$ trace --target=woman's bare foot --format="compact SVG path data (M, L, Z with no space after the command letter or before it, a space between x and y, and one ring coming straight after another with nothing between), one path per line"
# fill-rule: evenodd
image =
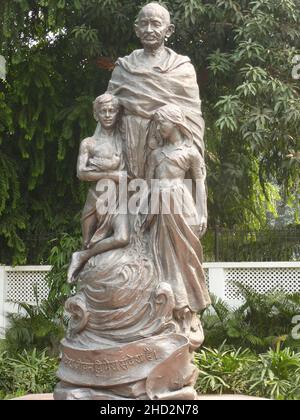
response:
M76 282L76 278L78 275L82 267L87 261L86 251L81 251L79 252L75 252L72 256L71 264L70 265L68 271L67 280L69 284L72 284Z

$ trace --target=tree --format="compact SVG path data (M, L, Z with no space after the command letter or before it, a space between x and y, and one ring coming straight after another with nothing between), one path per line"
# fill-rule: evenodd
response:
M21 263L38 258L29 239L34 235L39 237L41 243L61 232L72 233L78 221L77 215L83 203L86 187L76 180L75 167L80 140L93 132L95 126L91 111L92 100L105 90L116 58L127 54L140 46L131 27L144 0L2 0L0 6L0 45L8 64L7 82L0 82L0 262L5 263ZM184 0L163 1L169 7L177 28L176 33L169 43L177 52L190 56L197 70L207 128L206 132L210 217L211 226L218 222L227 227L247 225L258 228L264 225L266 209L275 210L275 202L279 197L279 191L295 208L299 208L299 142L300 120L299 81L292 79L293 58L300 49L300 0Z

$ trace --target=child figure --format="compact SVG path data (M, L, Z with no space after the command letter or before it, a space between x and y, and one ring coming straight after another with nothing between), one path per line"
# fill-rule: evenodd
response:
M92 182L83 212L82 217L82 225L84 250L74 253L68 273L68 282L73 283L82 268L88 261L92 257L104 252L114 249L126 246L129 242L129 224L127 214L119 214L118 209L118 196L108 208L106 212L98 211L102 193L97 190L97 182L103 180L111 180L117 184L125 175L125 166L122 151L122 140L117 127L120 111L120 106L117 98L109 94L104 94L96 99L94 103L94 118L100 123L100 128L93 137L90 137L83 140L80 147L77 169L78 178L83 181Z

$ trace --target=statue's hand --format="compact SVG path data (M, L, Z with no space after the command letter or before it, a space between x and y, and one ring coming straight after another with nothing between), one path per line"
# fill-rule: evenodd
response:
M117 154L112 155L114 156L108 157L100 157L102 158L96 157L92 158L89 160L89 164L92 165L102 171L113 170L118 168L120 164L121 159L119 155Z
M89 164L90 164L99 168L100 169L102 169L103 163L103 161L98 158L93 158L89 160Z

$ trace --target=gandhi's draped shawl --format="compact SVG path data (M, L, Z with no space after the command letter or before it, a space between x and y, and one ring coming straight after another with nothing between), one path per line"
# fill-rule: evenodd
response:
M203 140L204 132L204 122L201 111L201 103L195 70L188 57L182 56L167 48L167 51L169 56L163 66L150 68L143 64L142 56L144 50L136 50L131 55L117 60L115 69L108 87L108 92L118 97L122 106L125 108L125 115L136 116L146 120L150 120L155 112L161 107L168 104L172 104L176 105L182 109L186 116L189 127L193 134L194 141L203 156L204 154L204 144ZM146 141L141 139L143 144Z

